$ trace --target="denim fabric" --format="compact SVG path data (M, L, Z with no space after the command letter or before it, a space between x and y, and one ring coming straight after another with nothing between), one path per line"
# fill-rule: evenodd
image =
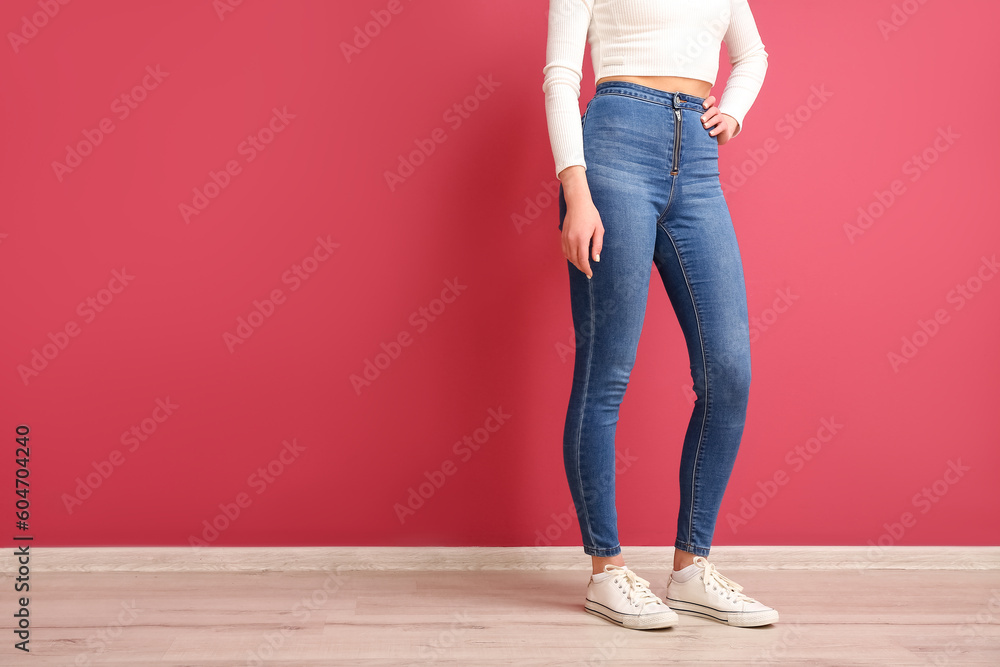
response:
M652 265L657 268L685 338L696 399L683 443L679 469L680 499L675 548L708 557L719 509L743 434L751 375L749 331L745 283L738 243L719 179L717 139L701 123L703 97L658 90L630 82L602 82L581 118L590 193L606 230L599 262L591 260L592 280L567 260L576 345L572 388L564 427L564 462L570 490L577 511L585 554L610 557L620 553L615 500L615 430L643 326ZM559 186L560 231L566 214L566 200ZM661 520L655 505L645 513L654 524ZM650 501L666 501L669 486L660 494L650 494ZM668 445L651 441L632 450ZM680 401L680 393L664 398ZM654 427L659 415L649 416Z

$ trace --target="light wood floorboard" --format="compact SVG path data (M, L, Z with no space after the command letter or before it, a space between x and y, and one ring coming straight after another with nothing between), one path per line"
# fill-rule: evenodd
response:
M266 550L219 548L206 560L184 564L171 549L37 549L32 552L30 659L13 650L10 621L4 621L0 665L221 666L252 665L604 665L661 664L754 665L1000 665L1000 550L993 548L922 548L891 550L874 561L860 548L796 547L798 559L780 560L792 547L714 548L712 561L751 595L780 610L780 623L760 628L732 628L712 621L683 616L674 628L651 631L626 630L585 613L582 608L589 567L578 550L325 548ZM669 548L626 549L628 561L662 597L669 572ZM11 619L13 579L10 557L3 561L3 618Z

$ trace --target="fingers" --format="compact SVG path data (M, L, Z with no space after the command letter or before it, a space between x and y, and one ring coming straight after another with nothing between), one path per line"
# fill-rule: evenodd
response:
M725 143L734 136L736 128L736 121L731 117L720 113L720 117L724 121L718 126L719 130L719 138L720 144Z
M701 116L702 122L704 127L709 129L714 128L724 121L721 113L719 112L717 107L713 107ZM713 132L711 136L715 136L716 132Z
M573 263L587 276L588 280L592 278L593 273L590 267L587 255L587 251L589 244L589 239L581 238L575 248L575 255L578 260Z
M707 109L711 107L715 104L716 98L714 95L710 95L703 103L703 106Z
M716 138L720 146L726 143L732 138L733 134L731 125L727 122L725 122L719 125L720 131Z
M705 100L703 105L708 108L701 118L704 127L710 130L710 136L716 137L726 131L728 126L724 117L718 107L714 106L715 96L711 96Z
M562 248L564 257L589 278L593 276L590 268L587 256L587 252L590 240L584 237L572 238L564 233L562 237Z
M600 261L600 254L603 243L604 227L598 227L595 231L593 239L582 236L576 239L564 239L563 247L565 257L590 279L594 276L590 263L591 259L596 262ZM568 246L569 252L565 252ZM588 250L590 250L590 254L588 258Z

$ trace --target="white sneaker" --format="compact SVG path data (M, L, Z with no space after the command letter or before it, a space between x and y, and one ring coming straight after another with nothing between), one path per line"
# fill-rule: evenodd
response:
M676 581L671 574L667 589L666 598L670 606L679 613L713 619L732 626L749 627L765 625L779 621L777 611L740 592L743 587L719 573L713 564L703 557L695 555L694 562L702 571L684 582Z
M585 606L586 611L627 628L640 629L652 629L668 627L677 622L678 615L649 590L649 582L638 576L626 566L607 564L601 574L592 576L588 588ZM599 581L595 581L593 576L600 577L606 573Z

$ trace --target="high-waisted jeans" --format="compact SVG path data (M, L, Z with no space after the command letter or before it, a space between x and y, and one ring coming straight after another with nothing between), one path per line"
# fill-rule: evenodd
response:
M718 141L701 122L703 97L666 92L629 82L601 82L581 118L588 185L605 230L599 263L591 260L592 280L567 260L576 346L573 378L564 431L564 464L587 555L611 557L620 553L615 498L615 433L621 405L635 360L645 314L652 265L658 271L685 338L696 399L684 439L679 466L680 500L675 547L701 556L709 554L718 511L737 454L744 427L751 374L747 300L741 258L728 207L721 188L718 165ZM564 193L559 186L560 231L567 211ZM661 522L660 511L654 506L648 517L654 526ZM660 416L653 414L650 420L653 434Z

